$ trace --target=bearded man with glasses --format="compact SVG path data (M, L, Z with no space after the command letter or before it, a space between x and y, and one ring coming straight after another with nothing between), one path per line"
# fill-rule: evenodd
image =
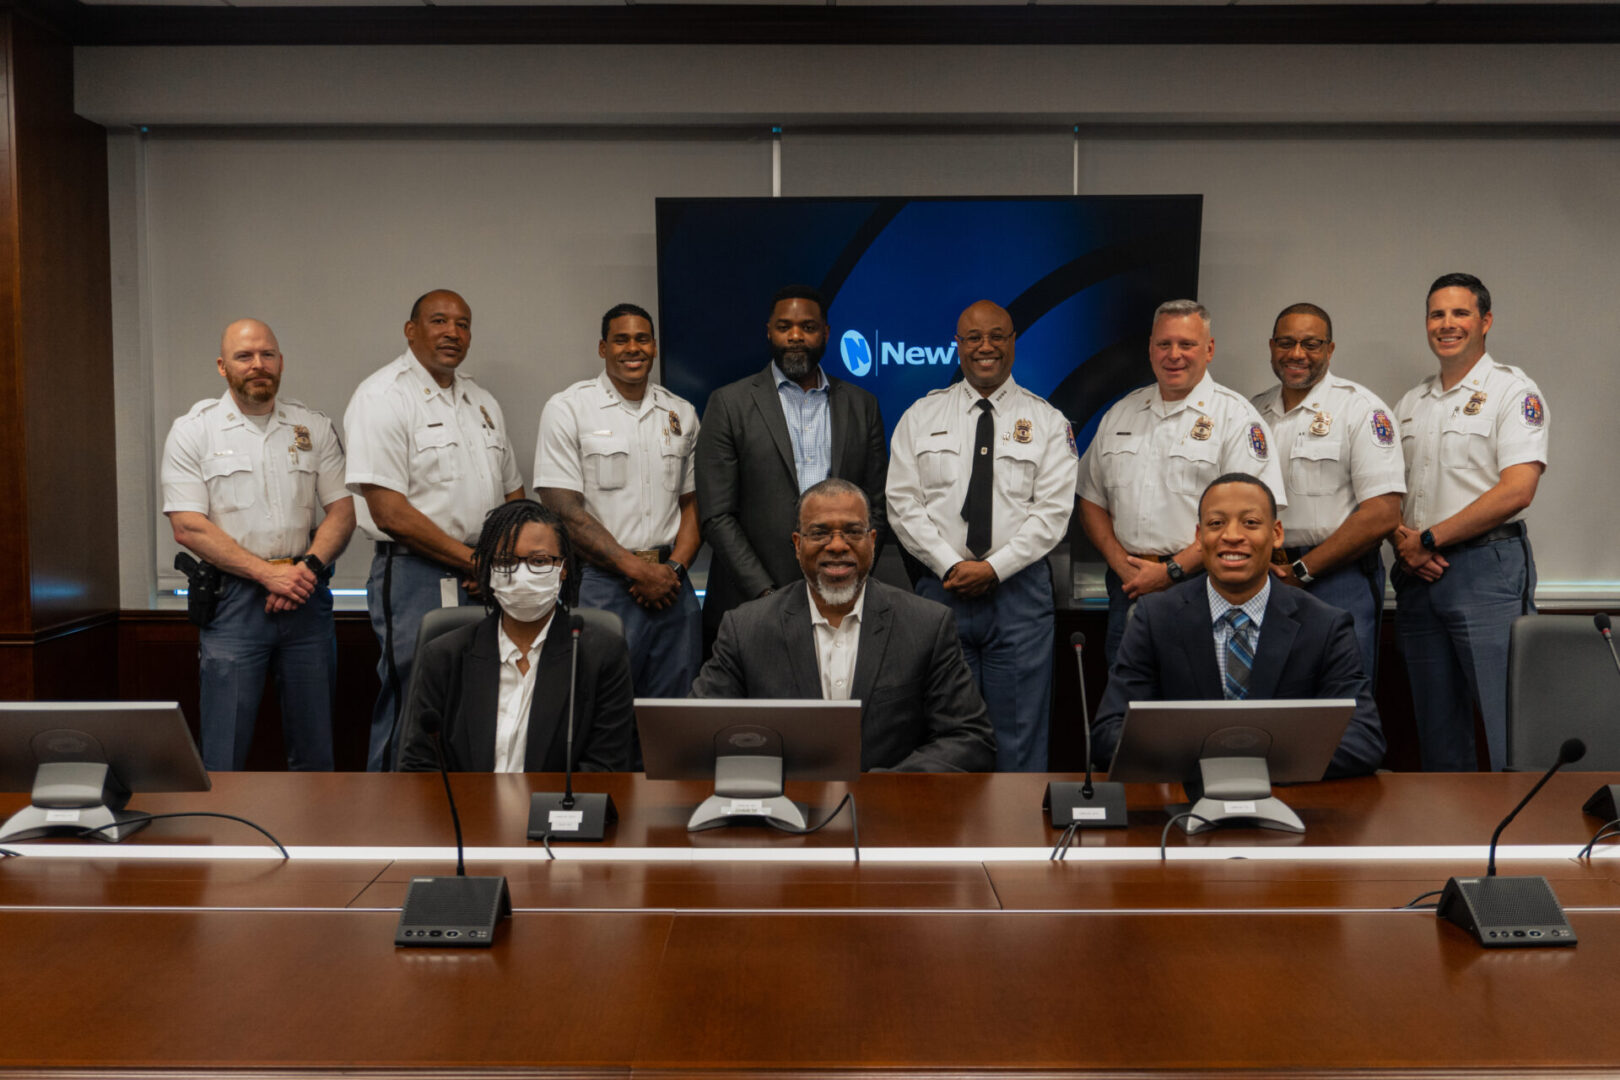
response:
M963 656L954 620L948 608L869 577L877 540L865 492L852 482L832 477L810 487L800 496L792 541L806 587L785 586L727 612L721 621L714 651L692 688L693 698L859 700L862 704L862 770L967 772L991 770L995 762L995 738L985 706Z
M556 512L532 500L516 500L491 510L473 550L474 574L488 614L481 622L440 635L425 645L416 660L419 672L402 721L400 771L436 771L439 759L430 731L441 729L446 768L452 771L563 772L573 649L566 608L560 618L556 612L575 573L572 547L565 524ZM578 637L573 768L585 771L623 771L630 767L633 702L628 651L623 638L587 623Z

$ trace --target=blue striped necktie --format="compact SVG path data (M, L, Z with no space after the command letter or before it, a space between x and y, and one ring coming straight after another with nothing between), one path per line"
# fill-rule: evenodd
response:
M1230 625L1231 631L1226 647L1225 698L1232 700L1242 700L1247 698L1254 653L1250 630L1252 623L1250 616L1240 608L1231 608L1222 617Z

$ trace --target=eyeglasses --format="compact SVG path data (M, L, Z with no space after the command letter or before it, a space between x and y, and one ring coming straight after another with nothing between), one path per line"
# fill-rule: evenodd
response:
M1001 347L1015 335L999 330L993 330L987 335L975 330L965 335L958 335L957 340L963 345L975 350L987 340L992 346Z
M564 565L564 559L558 556L544 555L536 555L523 558L514 556L498 557L491 561L492 572L509 576L516 572L520 564L525 565L532 574L539 576L546 576L555 572Z
M1296 346L1301 347L1309 354L1315 354L1319 352L1329 343L1324 340L1312 338L1306 339L1282 338L1273 338L1270 343L1278 350L1286 353L1293 351Z
M864 525L850 525L842 527L831 528L823 526L812 526L802 531L801 536L810 543L819 545L829 543L835 535L841 535L847 544L858 544L876 530Z

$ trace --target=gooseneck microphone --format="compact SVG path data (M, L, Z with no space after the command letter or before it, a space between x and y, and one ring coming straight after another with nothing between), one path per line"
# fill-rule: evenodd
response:
M1496 876L1495 858L1499 836L1518 814L1562 766L1581 760L1587 751L1584 743L1576 737L1562 743L1556 761L1499 825L1492 837L1486 876L1477 878L1451 878L1446 884L1435 914L1467 930L1484 947L1573 946L1577 938L1545 876Z
M532 794L527 834L529 839L549 843L561 841L603 841L607 825L617 821L619 815L608 793L574 793L572 780L578 689L578 669L581 634L587 623L586 617L578 611L568 614L569 645L571 652L565 744L565 787L563 792L541 792Z
M1563 741L1556 761L1523 799L1502 821L1493 834L1490 848L1487 872L1488 877L1496 875L1495 859L1498 841L1501 834L1523 808L1541 789L1561 767L1578 761L1585 756L1586 747L1583 741L1577 738L1571 738Z
M569 692L569 707L565 749L565 791L561 806L571 810L575 804L572 785L573 746L575 726L575 714L578 680L577 675L579 639L584 626L584 617L576 612L570 614L569 621L571 654Z
M441 778L445 788L456 839L457 861L455 877L412 877L395 934L395 946L488 947L493 943L496 924L511 915L508 886L505 876L466 876L463 835L447 769L440 718L434 713L420 717L419 725L433 737Z
M1607 784L1598 788L1583 804L1583 812L1607 823L1620 818L1620 784ZM1617 654L1611 631L1611 621L1609 613L1601 612L1593 616L1594 626L1605 640L1618 671L1620 671L1620 654Z
M1079 681L1083 728L1085 739L1086 778L1082 790L1083 796L1088 799L1092 798L1094 791L1091 728L1084 675L1083 650L1085 636L1082 632L1076 631L1070 635L1070 643L1074 651Z
M1616 665L1617 670L1620 670L1620 653L1617 653L1611 632L1611 622L1609 614L1601 612L1594 615L1593 620L1595 626L1606 642Z
M1094 783L1091 726L1085 686L1083 658L1084 633L1077 631L1070 635L1070 643L1074 650L1079 678L1082 725L1084 736L1086 774L1084 784L1054 781L1047 785L1043 806L1049 812L1052 826L1070 829L1064 840L1070 839L1073 830L1084 828L1121 828L1127 825L1124 784L1115 782Z

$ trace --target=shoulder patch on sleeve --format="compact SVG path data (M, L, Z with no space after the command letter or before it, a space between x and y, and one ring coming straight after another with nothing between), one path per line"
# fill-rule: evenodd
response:
M1538 429L1545 424L1545 411L1544 406L1538 394L1533 391L1525 393L1521 401L1520 413L1522 421L1527 428Z
M1079 455L1076 439L1073 430L1072 424L1066 421L1065 426L1068 450L1074 458L1078 459Z
M1371 412L1370 423L1375 440L1379 446L1390 447L1394 445L1395 440L1393 424L1388 414L1383 409L1376 409Z
M1269 452L1265 430L1259 422L1253 422L1249 425L1247 441L1250 453L1257 461L1263 462L1267 461Z

